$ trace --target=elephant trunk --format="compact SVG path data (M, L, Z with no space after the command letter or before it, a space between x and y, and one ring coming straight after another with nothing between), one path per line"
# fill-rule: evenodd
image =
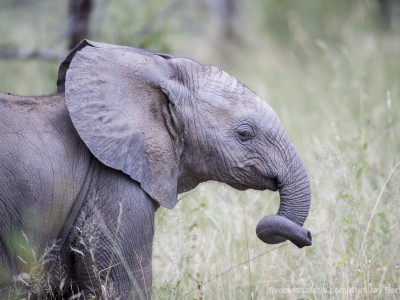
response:
M256 228L257 236L263 241L270 244L274 244L283 242L289 240L300 248L312 245L312 240L311 233L302 227L308 215L311 202L311 192L309 179L305 169L299 157L291 145L293 155L289 168L284 177L278 178L278 187L281 200L279 209L277 215L266 216L259 221Z

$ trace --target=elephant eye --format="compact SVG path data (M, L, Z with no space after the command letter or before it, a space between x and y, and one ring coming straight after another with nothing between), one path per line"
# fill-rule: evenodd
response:
M239 128L237 131L237 135L240 141L245 142L243 141L247 141L253 138L254 137L254 133L251 127L246 126L245 128Z

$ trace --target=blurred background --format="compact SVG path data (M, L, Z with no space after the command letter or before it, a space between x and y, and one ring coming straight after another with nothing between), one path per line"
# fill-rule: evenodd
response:
M55 93L58 65L67 52L83 37L102 42L152 49L216 65L232 74L256 92L274 108L303 159L312 181L313 201L309 218L305 225L314 235L313 246L300 250L288 242L279 247L262 244L255 235L255 225L263 215L276 213L279 202L278 195L268 192L236 191L222 184L207 183L184 195L175 210L159 209L157 216L154 255L154 298L169 299L266 299L297 299L301 298L368 299L373 296L397 300L400 296L400 238L398 233L400 212L400 119L400 0L306 0L300 1L278 0L119 0L0 0L0 91L23 95L42 95Z

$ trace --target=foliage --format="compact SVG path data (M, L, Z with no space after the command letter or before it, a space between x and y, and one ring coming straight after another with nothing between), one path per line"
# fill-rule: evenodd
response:
M158 0L142 1L144 0L132 0L112 1L104 0L98 2L96 8L93 18L93 23L97 25L93 27L93 38L102 40L110 43L127 45L140 48L154 48L160 51L170 51L170 46L169 39L171 34L183 25L180 21L187 10L194 7L181 0L162 1Z
M392 29L384 32L376 26L376 1L280 1L270 0L241 2L235 20L237 40L222 42L218 34L216 17L208 14L205 5L174 4L170 1L112 1L99 1L92 22L92 35L96 40L158 49L222 66L252 88L275 109L306 165L312 182L313 200L310 216L306 224L314 236L313 246L300 250L287 243L280 246L263 245L255 236L255 225L263 215L275 213L278 206L278 195L251 191L239 192L217 183L204 184L185 195L174 210L159 209L154 248L154 297L163 299L190 298L265 299L300 298L367 299L374 297L394 299L399 297L400 271L398 224L400 193L400 146L398 113L400 109L400 50L399 19L393 19ZM54 17L49 13L41 19L31 16L26 6L12 7L8 3L7 12L1 11L0 22L10 27L10 34L6 35L2 25L0 43L17 43L29 47L63 45L59 30L66 17ZM1 90L23 93L47 93L53 91L56 69L56 64L40 62L0 62ZM40 0L31 6L53 7L50 1ZM60 22L49 31L43 24L56 24L56 18ZM171 4L174 10L158 17ZM26 21L17 23L15 15ZM37 26L29 29L32 19Z

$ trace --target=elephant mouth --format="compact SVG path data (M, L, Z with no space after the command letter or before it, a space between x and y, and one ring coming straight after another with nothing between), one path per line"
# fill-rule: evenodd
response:
M254 189L259 190L268 190L274 192L278 191L279 187L278 180L277 178L263 177L261 177L259 186L256 188Z
M254 185L254 181L251 185L240 183L236 183L231 185L233 188L244 191L244 190L251 189L258 190L262 191L267 190L274 192L275 192L279 189L277 180L276 179L266 178L261 177L259 181L260 183L256 185Z
M274 192L278 190L279 188L277 179L267 179L264 183L265 187L264 190L266 189Z

